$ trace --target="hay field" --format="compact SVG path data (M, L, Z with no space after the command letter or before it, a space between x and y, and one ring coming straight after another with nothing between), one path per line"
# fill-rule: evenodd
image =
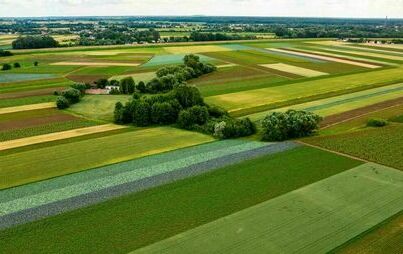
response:
M372 227L400 211L403 206L403 173L394 169L374 164L368 163L318 182L288 193L277 198L249 208L191 230L131 253L186 253L190 250L197 253L246 253L252 249L254 253L325 253Z
M110 62L69 62L65 61L67 62L61 62L51 63L51 65L71 66L137 66L140 64L136 63L128 63Z
M319 76L328 75L328 73L326 73L309 69L295 66L282 63L278 63L276 64L263 64L259 66L261 66L272 69L278 70L284 72L290 73L306 77L315 77Z
M0 114L6 114L24 111L34 110L50 108L55 108L55 104L53 103L39 103L37 104L25 105L21 106L11 107L0 108Z

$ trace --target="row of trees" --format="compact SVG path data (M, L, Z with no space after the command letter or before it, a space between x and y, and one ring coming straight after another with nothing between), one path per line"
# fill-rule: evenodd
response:
M57 47L60 45L59 44L53 37L45 35L44 36L40 35L36 35L38 36L22 36L13 41L12 44L13 49L29 49L46 48L50 48Z
M126 44L139 43L148 42L146 43L158 42L160 38L160 35L158 31L154 29L142 30L133 30L126 27L111 27L106 29L93 31L91 33L85 32L80 34L79 45L87 46L90 45L107 45Z
M190 40L193 41L217 41L238 40L251 40L256 39L256 36L252 35L242 35L242 33L237 34L235 33L233 34L223 33L203 32L192 32L190 36Z
M17 62L13 63L15 64L4 63L2 66L1 70L3 71L10 70L14 67L15 68L20 68L21 66L21 64ZM38 66L39 63L36 60L34 63L34 66Z

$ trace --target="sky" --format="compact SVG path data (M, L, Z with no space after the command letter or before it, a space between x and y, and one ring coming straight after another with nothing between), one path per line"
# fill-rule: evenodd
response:
M364 18L383 18L388 15L391 18L403 18L403 0L0 0L0 17L26 17L49 16L121 16L125 15L134 16L140 16L177 15L181 16L194 15L235 16L276 16L319 17L341 17Z

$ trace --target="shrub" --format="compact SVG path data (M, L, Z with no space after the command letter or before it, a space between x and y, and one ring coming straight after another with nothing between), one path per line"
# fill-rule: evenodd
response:
M219 107L215 106L208 106L208 112L211 117L218 118L222 117L228 114L227 113L224 109L223 109Z
M227 118L215 123L214 128L213 136L214 136L220 139L225 139L241 137L248 136L253 134L256 132L256 128L253 122L248 118L242 119L240 120L227 117Z
M5 63L4 65L3 63L2 69L3 71L8 70L10 70L12 68L10 64Z
M388 123L388 121L384 119L378 118L372 118L367 121L367 126L370 127L382 127L387 125Z
M117 95L121 94L120 90L117 88L112 88L109 93L111 95Z
M34 66L38 66L39 64L38 60L37 62L36 60L34 63Z
M70 105L68 100L63 96L58 96L56 100L56 105L58 109L64 109L69 107Z
M62 91L61 95L66 98L69 102L71 104L73 104L79 102L81 96L81 92L78 90L74 88L70 88L63 91Z
M281 141L292 138L296 138L303 137L311 135L314 131L318 129L320 122L322 118L314 113L302 111L290 110L284 113L280 112L274 112L266 116L262 122L263 134L263 140L268 141Z
M4 50L0 49L0 57L4 57L11 56L14 55L9 51Z
M21 67L20 63L17 62L13 64L14 68L20 68Z
M183 110L179 113L178 122L178 123L181 128L188 129L193 129L195 125L201 125L205 124L208 120L209 116L208 110L206 106L193 106L193 107Z

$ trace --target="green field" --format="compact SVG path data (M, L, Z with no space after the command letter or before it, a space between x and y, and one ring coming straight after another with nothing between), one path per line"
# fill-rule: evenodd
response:
M35 96L19 98L11 99L1 99L0 102L0 108L14 107L19 106L33 104L44 103L48 102L52 102L56 101L56 96L52 95L46 95L42 96Z
M240 114L245 113L255 113L271 107L277 104L283 103L287 104L287 101L304 100L310 101L313 98L324 98L339 94L345 94L354 91L377 87L393 83L397 83L402 81L401 73L403 69L401 67L397 68L369 72L364 75L360 74L355 74L315 80L267 88L246 91L215 96L206 98L207 102L221 106L227 109L231 112L236 112Z
M253 249L253 253L325 253L400 211L403 205L403 173L393 169L374 164L365 164L355 168L281 196L277 198L228 216L147 247L132 253L186 253L190 250L196 253L245 253Z
M5 244L0 245L0 252L12 253L24 251L29 247L30 253L43 253L66 252L70 253L103 252L126 253L133 250L169 237L192 228L265 201L301 187L336 174L361 164L361 162L308 147L302 147L285 152L261 157L193 178L187 179L139 193L129 195L93 206L24 225L5 230L0 232L0 241ZM320 156L321 160L306 160L306 159ZM63 234L59 234L62 229Z
M1 189L32 182L89 169L105 165L141 157L148 155L212 141L211 137L186 131L165 127L134 131L105 137L103 137L41 148L3 156L0 165L0 187Z
M88 95L83 97L80 103L71 106L68 110L70 112L84 117L97 120L108 121L113 121L113 113L115 105L118 101L124 103L129 100L130 96L126 95L115 95L111 96L107 95Z
M356 156L368 160L393 167L403 170L403 158L402 154L403 148L403 124L390 124L392 125L381 128L369 128L357 131L312 138L306 140L306 142L336 151Z

